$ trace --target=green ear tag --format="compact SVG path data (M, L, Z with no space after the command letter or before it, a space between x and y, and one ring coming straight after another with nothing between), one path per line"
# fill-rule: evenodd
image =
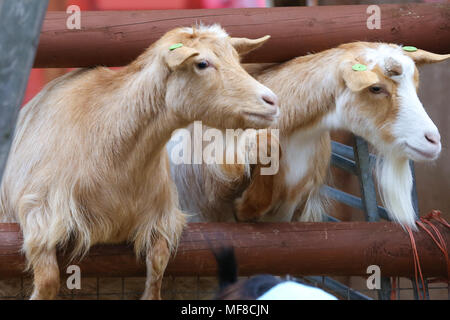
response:
M401 48L405 51L409 52L413 52L418 50L416 47L412 46L404 46Z
M354 64L352 67L353 70L356 71L363 71L367 70L367 66L362 64Z
M172 45L169 47L169 50L172 51L183 46L183 44L181 43L177 43Z

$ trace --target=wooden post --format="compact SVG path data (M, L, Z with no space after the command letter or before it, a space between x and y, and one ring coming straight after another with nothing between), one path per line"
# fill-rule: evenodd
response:
M396 4L392 5L378 5L381 9L381 28L372 30L367 28L367 19L371 16L366 12L368 5L271 8L177 10L131 11L103 11L81 12L81 30L67 30L66 25L67 14L63 12L48 12L44 23L34 67L80 67L97 65L116 66L125 65L134 59L167 31L176 27L194 25L201 22L206 24L219 23L233 36L257 38L268 34L273 37L264 46L248 55L244 62L282 62L307 53L320 51L344 43L358 40L391 42L400 44L411 45L438 53L450 53L450 28L448 28L448 17L450 13L450 4Z
M344 275L367 276L367 267L371 265L379 265L382 276L395 276L412 277L414 273L413 257L409 238L407 234L399 225L389 222L292 223L192 223L186 228L176 254L169 264L165 274L179 276L214 276L216 272L216 262L210 249L231 244L235 249L241 275L250 275L262 273L301 275ZM145 275L145 264L137 262L131 247L124 245L105 245L93 247L88 255L80 262L70 262L79 265L83 276L125 277ZM22 240L18 224L0 224L0 279L21 276L24 265L24 258L19 252ZM446 263L440 250L425 232L415 232L415 237L423 273L425 277L436 276L444 278L447 274ZM442 235L450 248L450 232L440 225L436 224ZM68 262L60 255L60 266L63 273Z
M22 0L16 0L12 1L0 1L0 84L0 181L11 144L16 121L20 105L22 101L38 43L40 30L44 17L47 6L47 0L32 1Z

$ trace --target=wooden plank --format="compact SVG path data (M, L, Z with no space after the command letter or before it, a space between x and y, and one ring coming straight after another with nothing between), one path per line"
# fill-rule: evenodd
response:
M97 65L120 66L130 62L167 31L178 26L190 26L197 23L220 23L230 35L254 38L270 34L273 38L260 49L248 55L246 62L282 62L297 56L326 49L347 42L358 40L390 42L411 45L438 53L450 53L450 25L450 4L381 4L381 28L369 30L366 23L370 15L366 12L368 5L272 8L223 9L181 10L126 11L103 11L81 12L81 30L69 30L66 26L67 14L63 12L48 12L44 23L34 67L81 67Z
M191 223L185 230L175 257L170 262L165 274L179 276L213 276L216 272L216 265L211 249L230 244L235 247L241 276L261 273L307 275L366 275L367 266L374 264L380 266L382 276L414 276L414 267L410 241L406 232L399 226L390 222L340 222L332 223ZM71 263L80 265L83 276L102 276L106 277L123 276L145 276L145 265L136 260L131 246L124 244L119 245L101 245L93 247L88 255L80 262ZM20 230L17 224L0 224L0 278L8 278L22 275L24 264L24 258L19 252L22 241ZM447 270L443 255L425 232L416 232L415 237L424 276L446 276ZM450 246L450 231L437 224L449 248ZM63 274L68 263L60 253L60 266Z

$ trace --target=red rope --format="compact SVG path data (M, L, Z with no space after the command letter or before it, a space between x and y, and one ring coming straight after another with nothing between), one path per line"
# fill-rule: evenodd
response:
M415 241L414 236L410 228L406 226L406 229L409 235L413 252L413 256L415 275L415 279L418 297L421 299L420 294L418 277L420 276L420 279L422 283L423 293L422 300L424 300L426 295L425 294L425 283L423 277L422 271L421 270L420 261Z
M416 223L419 227L427 233L443 254L447 265L447 279L433 279L428 282L446 282L449 286L450 276L450 264L447 247L444 238L437 227L431 221L435 220L450 229L450 224L441 216L441 212L437 210L432 210L429 214L424 217L421 217ZM419 299L426 299L426 291L417 248L412 230L408 227L406 227L410 240L412 248L415 273L415 282ZM392 288L395 290L397 284L394 278L392 280ZM422 285L423 292L420 292L419 287L419 277ZM395 299L395 293L391 294L391 300ZM431 230L427 228L428 225L431 229Z
M390 300L397 300L396 298L397 282L398 278L396 277L392 277L391 280L392 281L391 288Z
M450 277L450 263L447 246L444 238L440 232L437 228L430 220L435 220L443 224L446 228L450 229L450 226L445 219L441 217L441 212L436 210L432 210L427 216L420 219L420 222L430 226L435 233L437 238L433 237L430 231L429 231L424 224L422 227L431 237L443 254L446 262L447 268L447 277L446 281L449 285ZM440 279L435 279L441 282L443 281Z

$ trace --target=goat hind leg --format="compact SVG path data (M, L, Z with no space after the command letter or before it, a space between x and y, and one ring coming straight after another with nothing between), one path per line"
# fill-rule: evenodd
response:
M161 288L164 272L168 263L171 254L167 243L166 239L161 237L157 240L156 240L152 247L147 254L146 258L147 276L144 294L141 298L143 300L161 300Z
M39 254L38 258L32 263L32 267L34 276L34 286L32 294L30 298L32 300L43 300L52 299L56 298L59 290L60 282L60 278L59 269L56 256L56 248L51 250L47 250Z

